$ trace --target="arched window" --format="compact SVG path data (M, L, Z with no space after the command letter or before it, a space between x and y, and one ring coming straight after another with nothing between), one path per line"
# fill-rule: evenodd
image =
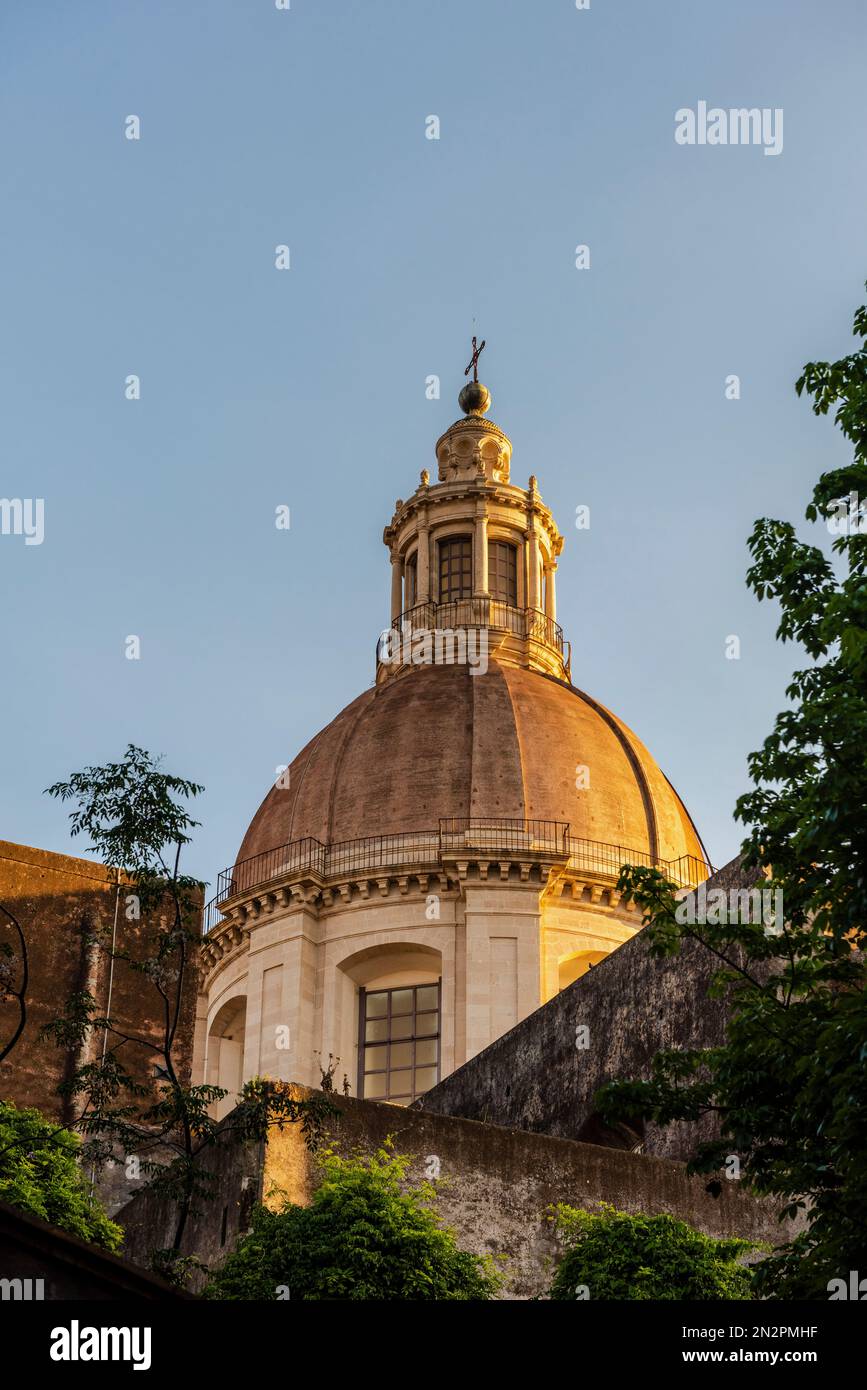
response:
M495 540L488 543L488 582L491 596L512 606L517 607L517 553L515 545Z
M207 1058L207 1083L224 1089L227 1093L213 1108L213 1118L220 1120L237 1105L243 1082L244 1045L246 1022L246 997L240 996L225 1003L213 1019L209 1032Z
M467 536L456 536L439 541L438 551L439 559L439 597L442 602L471 597L473 589L472 562L472 539Z

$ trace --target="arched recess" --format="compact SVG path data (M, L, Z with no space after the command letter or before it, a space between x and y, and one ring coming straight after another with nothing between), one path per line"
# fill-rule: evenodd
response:
M227 1091L226 1096L216 1104L213 1111L215 1118L221 1119L235 1107L243 1082L244 1047L246 1023L246 995L234 997L223 1004L214 1017L209 1030L207 1052L206 1075L208 1084L219 1086Z
M442 952L421 942L393 941L374 945L355 952L339 963L337 969L337 1003L336 1034L338 1039L337 1052L341 1059L339 1072L348 1076L354 1094L362 1094L360 1055L363 1051L361 1007L362 991L367 995L378 991L393 990L410 993L422 987L433 990L440 985L443 973ZM438 1053L441 1057L443 1040L447 1033L450 1043L453 1025L442 1006L442 993L440 989L438 1031L439 1036ZM405 1040L394 1038L388 1044L403 1045ZM425 996L416 995L415 1000L419 1003Z
M566 956L560 960L558 966L558 989L562 990L586 973L591 968L596 965L610 953L603 950L585 950Z
M622 1122L611 1122L604 1120L599 1112L593 1111L585 1120L575 1137L581 1142L638 1153L643 1152L644 1144L644 1121L640 1119L635 1120L629 1124Z
M436 982L442 972L442 956L440 950L422 943L394 941L371 946L356 952L340 962L338 969L357 985L369 989L395 987L399 985Z

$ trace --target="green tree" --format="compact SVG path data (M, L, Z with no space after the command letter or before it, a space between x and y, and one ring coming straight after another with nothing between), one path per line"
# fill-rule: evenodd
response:
M735 1300L751 1298L751 1272L737 1262L754 1247L748 1241L712 1239L670 1215L629 1215L606 1203L598 1203L596 1212L558 1204L552 1218L566 1251L559 1263L548 1294L553 1301L586 1298L594 1300Z
M609 1119L647 1115L661 1123L718 1115L720 1138L697 1146L691 1167L700 1172L720 1171L731 1154L739 1157L742 1180L753 1192L779 1199L781 1215L806 1214L807 1229L761 1264L756 1280L763 1296L826 1298L829 1279L867 1270L867 997L863 949L867 914L867 336L867 305L854 315L859 350L839 360L807 363L795 389L812 397L815 414L829 413L855 450L852 463L821 475L805 515L835 536L830 550L798 539L790 522L762 519L753 529L748 583L760 599L776 599L781 607L777 637L800 644L809 660L786 689L789 705L776 719L773 731L748 762L754 788L737 802L736 815L749 829L743 847L744 864L770 893L781 894L781 922L769 925L738 919L689 924L676 900L674 886L656 871L626 866L618 886L641 905L653 953L672 954L690 937L701 941L720 962L713 990L727 992L733 1007L725 1045L708 1051L669 1051L656 1056L650 1081L612 1083L597 1097Z
M230 1300L319 1299L486 1300L492 1297L500 1281L489 1260L460 1250L452 1231L440 1225L433 1205L436 1192L430 1183L404 1188L409 1159L384 1149L369 1157L343 1158L331 1151L321 1155L322 1179L308 1208L287 1204L275 1212L260 1206L254 1213L252 1230L214 1275L206 1291L208 1298Z
M0 1199L26 1213L39 1218L84 1240L111 1250L116 1249L122 1240L122 1229L111 1221L91 1194L78 1162L81 1143L77 1136L58 1128L35 1109L18 1109L14 1104L0 1101Z
M206 1158L215 1145L264 1139L269 1127L300 1122L311 1145L316 1143L323 1117L332 1110L322 1096L298 1101L282 1083L258 1079L247 1083L231 1116L218 1127L209 1110L228 1093L217 1086L186 1084L177 1064L177 1044L186 984L201 934L201 882L180 872L181 853L196 825L184 804L203 790L200 784L163 772L158 758L130 744L121 762L86 769L47 789L51 796L76 804L70 818L73 835L86 834L90 850L125 877L139 901L138 932L125 936L86 923L80 928L88 944L110 957L113 971L128 971L138 978L142 1000L150 999L161 1029L157 1036L123 1030L116 1018L101 1015L95 998L85 990L72 995L56 1019L42 1031L65 1050L76 1053L93 1033L103 1039L95 1060L82 1065L59 1088L63 1095L76 1097L80 1110L75 1125L87 1139L81 1157L98 1165L120 1154L136 1156L150 1188L178 1205L172 1246L155 1254L155 1265L170 1278L179 1261L185 1230L197 1203L212 1196L214 1180ZM157 1084L143 1085L141 1059L149 1065L159 1056Z

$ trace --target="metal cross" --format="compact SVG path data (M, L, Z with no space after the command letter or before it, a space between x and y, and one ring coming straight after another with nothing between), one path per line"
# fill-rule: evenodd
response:
M477 384L478 380L477 365L479 357L486 344L484 339L477 348L477 340L475 335L472 339L472 355L471 360L464 372L467 377L472 369L473 373L473 379Z

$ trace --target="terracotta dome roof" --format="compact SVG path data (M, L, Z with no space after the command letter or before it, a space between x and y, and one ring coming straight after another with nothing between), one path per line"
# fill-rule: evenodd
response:
M436 828L440 817L492 817L569 821L572 836L614 844L675 860L684 854L707 857L686 808L644 746L622 722L583 692L548 675L491 661L485 675L471 675L469 666L421 665L362 694L315 736L291 763L288 788L271 788L251 823L237 856L239 861L307 835L325 843L370 836ZM576 789L576 767L589 768L589 790Z

